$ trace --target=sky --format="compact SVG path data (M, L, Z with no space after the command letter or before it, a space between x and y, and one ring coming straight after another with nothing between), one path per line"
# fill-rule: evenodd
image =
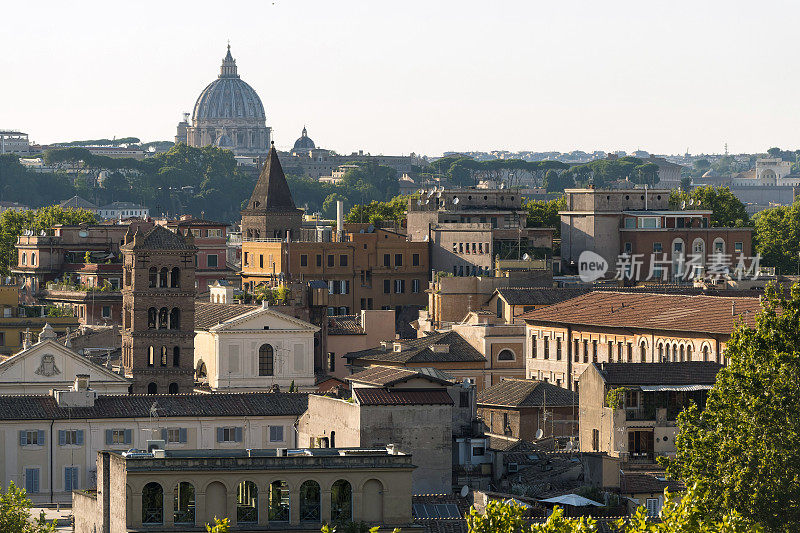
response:
M261 95L277 148L290 148L305 124L316 145L346 154L359 149L375 154L440 154L444 151L493 150L646 150L657 154L720 153L727 142L730 153L761 152L772 146L799 148L800 72L795 56L800 46L800 3L772 1L581 1L442 1L219 0L110 2L74 1L3 2L0 23L4 51L0 56L0 129L20 129L37 143L130 136L148 140L173 140L182 112L190 112L198 95L218 74L228 39L241 76Z

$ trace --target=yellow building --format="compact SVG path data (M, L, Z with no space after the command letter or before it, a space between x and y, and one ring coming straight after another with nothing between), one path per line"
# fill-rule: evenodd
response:
M69 316L51 316L49 312L61 314L65 312L60 309L42 306L24 306L19 304L19 286L8 284L0 286L0 307L2 311L0 315L0 356L9 356L22 350L26 335L26 331L30 330L31 342L36 342L38 333L47 322L59 334L65 333L68 328L75 329L80 325L78 319L70 314Z

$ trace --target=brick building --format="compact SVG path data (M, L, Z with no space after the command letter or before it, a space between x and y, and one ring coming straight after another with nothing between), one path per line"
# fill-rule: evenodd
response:
M204 219L199 219L186 215L177 220L167 221L164 225L172 231L184 235L191 233L194 239L194 244L197 248L195 264L195 277L198 292L206 292L213 282L219 280L232 279L235 273L227 264L228 247L227 242L227 224Z
M122 364L127 375L133 379L132 392L154 394L161 392L177 393L192 392L194 384L194 339L195 275L193 238L176 234L161 226L156 226L149 230L126 235L125 242L120 248L123 254L124 282L123 287Z
M752 228L711 227L711 210L696 206L678 210L670 209L669 202L670 191L666 189L625 189L605 190L591 189L566 189L567 209L559 213L561 217L561 259L564 272L576 272L580 254L588 250L600 255L609 266L609 276L613 275L620 255L641 258L641 265L631 273L634 280L651 278L666 281L686 277L688 273L685 264L693 255L700 259L689 267L695 277L704 275L714 260L713 255L727 256L728 262L742 256L749 259L752 254Z

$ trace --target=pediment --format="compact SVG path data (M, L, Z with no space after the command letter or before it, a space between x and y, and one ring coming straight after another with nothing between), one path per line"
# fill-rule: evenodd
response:
M77 374L86 374L90 376L90 381L127 383L127 379L93 362L69 348L52 340L45 340L21 351L0 363L0 383L16 382L21 383L51 383L55 386L64 382L71 383Z
M317 326L297 318L281 313L270 308L265 309L259 309L232 319L210 328L210 331L226 331L231 330L240 331L244 330L263 331L267 328L270 330L285 330L315 332L319 330Z

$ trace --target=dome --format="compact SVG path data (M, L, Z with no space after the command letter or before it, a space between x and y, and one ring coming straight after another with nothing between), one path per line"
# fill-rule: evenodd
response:
M264 108L261 100L254 89L239 77L235 61L230 52L230 45L227 54L223 60L219 77L208 85L202 92L196 102L192 116L194 124L204 120L223 119L253 119L262 121L266 119Z
M222 148L231 148L235 146L235 144L232 139L228 135L223 133L216 139L214 143L217 147Z
M315 149L315 144L312 139L308 137L306 128L304 127L302 131L301 137L296 140L294 144L293 151L306 151L310 150Z

